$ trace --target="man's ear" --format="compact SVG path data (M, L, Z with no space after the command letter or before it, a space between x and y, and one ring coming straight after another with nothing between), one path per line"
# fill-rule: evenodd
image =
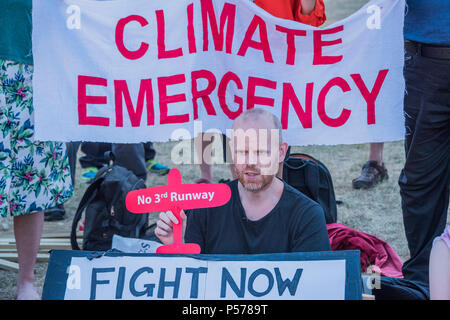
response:
M285 159L287 152L288 148L288 144L285 142L283 142L280 146L279 159L279 163L282 163Z
M280 179L282 180L283 178L283 170L284 162L287 152L288 148L288 144L287 143L283 143L280 145L279 160L279 166L278 171L276 176Z

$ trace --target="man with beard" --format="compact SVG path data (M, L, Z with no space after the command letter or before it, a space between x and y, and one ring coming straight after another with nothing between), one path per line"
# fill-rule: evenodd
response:
M198 243L203 254L253 254L287 252L331 251L323 210L318 204L276 177L279 165L285 157L288 145L282 141L280 120L263 109L251 109L238 116L233 125L230 144L235 168L238 178L228 183L232 193L230 202L220 207L188 210L186 214L181 210L183 230L183 241L187 243ZM172 224L180 223L170 211L161 213L155 233L163 244L173 244Z

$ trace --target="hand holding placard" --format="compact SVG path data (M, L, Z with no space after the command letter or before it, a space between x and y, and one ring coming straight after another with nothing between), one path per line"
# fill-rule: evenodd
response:
M182 184L181 179L181 175L178 169L171 169L168 176L168 185L149 188L129 192L126 198L126 206L129 211L135 213L159 212L171 210L179 223L173 225L173 230L174 240L173 244L162 246L157 249L157 253L170 253L199 254L201 248L196 244L182 243L183 236L182 223L182 219L180 213L182 209L189 209L213 207L224 205L228 202L231 196L231 191L227 184Z
M157 226L154 231L155 234L164 245L174 244L174 235L173 226L177 224L181 223L182 227L182 239L178 242L184 243L184 237L186 228L187 216L181 208L180 213L181 222L180 222L172 211L167 211L159 213L159 219L157 222Z

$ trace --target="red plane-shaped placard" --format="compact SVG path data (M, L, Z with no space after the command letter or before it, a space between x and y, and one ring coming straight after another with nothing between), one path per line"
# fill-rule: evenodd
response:
M178 169L175 168L170 170L168 177L168 185L149 188L129 192L126 198L126 206L129 211L135 213L143 213L167 211L170 209L180 223L181 221L181 210L222 206L227 203L231 197L231 191L228 185L222 183L212 184L182 184L181 175ZM200 246L194 243L182 243L182 223L173 224L174 243L171 245L158 246L157 253L199 254L201 250Z

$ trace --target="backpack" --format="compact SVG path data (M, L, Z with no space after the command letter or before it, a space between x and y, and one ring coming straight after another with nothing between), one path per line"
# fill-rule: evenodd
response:
M84 211L86 211L85 216L83 239L83 250L96 251L106 251L112 248L112 238L115 233L123 237L138 238L143 238L148 228L148 213L142 214L134 214L127 210L125 203L125 199L128 192L135 190L146 188L145 182L141 179L135 176L134 173L123 167L114 164L114 160L114 156L111 151L104 153L108 164L112 159L113 163L100 169L85 192L80 202L77 210L73 219L71 233L71 244L73 250L80 250L76 238L77 227Z
M290 155L284 162L283 171L283 180L290 185L319 204L323 208L325 215L325 219L327 224L333 223L337 221L337 205L331 176L325 165L318 160L306 154L296 153Z

